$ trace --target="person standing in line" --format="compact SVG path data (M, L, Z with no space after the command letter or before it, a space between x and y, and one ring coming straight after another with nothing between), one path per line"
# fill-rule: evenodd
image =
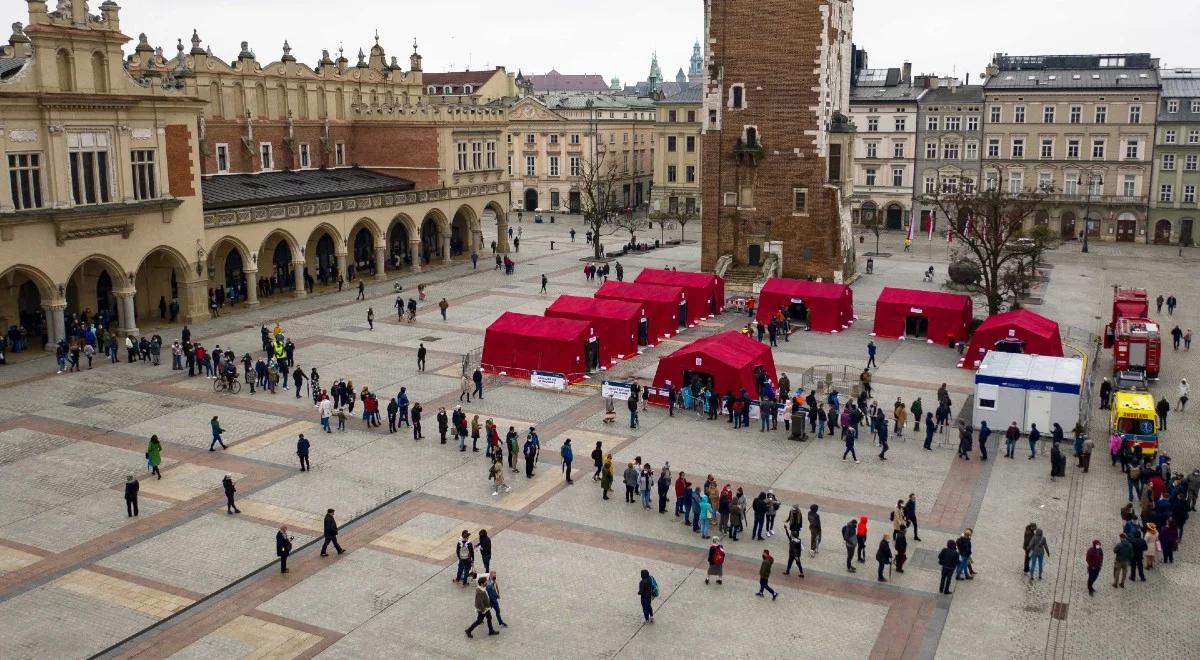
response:
M1045 538L1042 530L1039 528L1034 530L1033 535L1026 549L1029 555L1029 574L1031 583L1034 579L1035 568L1037 575L1037 579L1041 580L1043 576L1044 561L1046 556L1050 554L1048 543Z
M225 432L219 423L218 416L215 415L211 418L210 423L212 434L212 440L210 443L209 451L215 451L215 445L220 444L223 450L227 448L226 447L223 442L221 434Z
M563 470L567 485L573 484L572 475L573 449L571 445L571 438L566 438L561 448L560 453L562 460Z
M1136 582L1140 576L1141 581L1146 582L1144 561L1146 552L1150 549L1147 542L1139 531L1135 530L1129 542L1131 547L1130 570L1130 580Z
M229 475L225 475L222 481L223 490L227 500L227 514L241 513L240 512L235 503L235 497L236 489L233 480Z
M643 615L645 622L650 623L654 622L654 613L652 607L652 600L655 596L657 590L654 579L647 569L642 569L640 573L640 578L637 592L639 597Z
M424 347L423 343L420 343L417 351L417 365L419 373L425 371L427 351L426 347Z
M889 543L888 535L884 534L881 538L876 554L876 558L878 565L878 572L877 581L882 582L887 581L883 574L884 568L891 565L893 557L892 550Z
M904 573L903 567L907 559L907 544L906 525L902 525L893 535L894 543L895 557L894 564L896 572L900 573Z
M486 587L488 579L487 577L479 577L477 580L477 588L475 593L474 602L477 615L475 622L464 631L468 638L473 638L472 631L482 623L486 621L489 636L499 635L499 631L495 630L492 623L491 608L491 604ZM464 577L464 587L466 584Z
M845 461L848 455L853 457L856 464L859 463L855 450L855 440L857 436L857 428L853 426L845 426L843 429L845 450L841 461Z
M287 528L285 524L278 529L276 537L276 553L280 563L280 573L288 573L287 560L293 548L293 537L289 536Z
M1031 454L1027 459L1032 460L1036 458L1036 451L1037 443L1040 438L1040 431L1037 429L1036 424L1031 423L1028 438Z
M124 492L124 497L127 509L127 517L139 517L138 495L140 490L140 482L131 475L128 475L125 483Z
M991 429L988 426L986 421L981 421L978 437L981 461L987 461L987 444L991 433Z
M956 547L959 553L960 560L955 579L958 580L972 580L974 573L971 567L972 547L972 530L968 527L957 540Z
M1124 588L1130 561L1132 557L1132 547L1127 538L1126 533L1120 533L1118 542L1113 549L1114 563L1112 588Z
M345 552L338 542L337 537L339 530L338 526L334 517L335 510L330 507L324 517L323 526L323 532L324 542L320 554L323 557L327 556L327 548L331 543L339 555Z
M490 565L492 554L492 546L491 539L486 530L481 528L476 548L479 552L480 558L483 565L484 573L490 573Z
M602 445L602 441L597 441L595 447L590 455L593 461L595 467L595 471L593 475L593 481L599 481L604 463Z
M725 558L725 552L719 537L713 537L708 553L708 566L705 580L705 584L710 584L710 579L715 578L718 585L722 584L723 572L723 565Z
M667 505L669 492L671 488L671 484L669 468L669 463L664 466L660 473L657 485L659 514L665 514Z
M422 418L423 408L419 402L414 402L410 414L412 431L414 440L419 440L423 438L421 419Z
M810 535L810 556L816 557L821 539L821 522L817 504L811 504L808 514L808 518Z
M473 393L478 399L482 400L483 396L483 374L480 367L477 365L472 375L472 380L474 385L474 389Z
M924 420L925 428L925 439L923 444L923 448L928 451L933 451L931 446L937 426L932 412L927 412Z
M1085 561L1087 568L1087 589L1090 596L1094 596L1095 593L1094 584L1100 574L1103 564L1103 554L1101 541L1095 538L1085 555Z
M309 459L310 442L303 434L299 434L299 437L297 441L297 448L296 452L300 463L300 471L307 471L311 470Z
M626 503L635 503L635 491L637 487L637 481L639 474L631 461L623 473L623 481L626 491Z
M945 548L940 551L938 555L938 562L941 569L941 573L939 585L939 593L948 595L952 593L950 589L953 574L959 562L959 556L953 540L948 540Z
M778 510L782 506L772 489L768 489L765 500L766 506L765 537L773 537L773 529Z
M846 568L848 572L856 572L856 568L852 564L855 555L855 551L857 544L856 536L857 522L852 519L842 528L842 535L846 549Z
M649 464L645 464L639 476L639 493L643 509L651 509L651 502L652 488L654 484L654 472Z
M145 455L147 462L148 470L160 480L162 479L162 474L159 467L162 461L162 447L157 435L151 435Z
M373 307L369 307L367 313L367 321L369 325L369 330L373 332L373 324L375 316L374 312Z
M760 565L759 578L759 589L756 595L759 597L764 597L764 591L769 592L772 596L772 600L776 600L778 596L777 592L769 586L769 580L774 561L768 549L763 549L762 554L762 561ZM803 572L800 576L803 577Z
M1012 459L1015 458L1015 445L1020 436L1021 431L1014 420L1007 429L1005 433L1005 457Z
M531 433L522 447L522 453L525 459L525 471L527 479L533 478L534 474L534 466L537 456L538 448L533 435Z
M499 600L500 595L499 592L496 572L492 571L488 572L485 568L485 573L489 573L486 585L486 589L488 596L491 609L494 610L497 622L502 627L508 627L501 615Z
M752 540L764 540L763 533L765 523L766 501L766 496L764 492L760 492L751 502L752 521Z
M610 499L607 494L611 491L614 479L614 471L611 453L605 457L601 472L600 483L602 491L602 499L606 500Z
M1029 566L1030 562L1029 547L1034 535L1034 532L1038 529L1036 523L1031 522L1024 528L1023 541L1022 546L1025 552L1024 559L1024 564L1023 573L1029 573Z

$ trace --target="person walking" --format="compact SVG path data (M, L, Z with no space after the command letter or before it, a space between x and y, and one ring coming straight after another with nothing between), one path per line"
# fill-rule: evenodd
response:
M227 514L241 513L235 503L235 498L236 488L232 479L229 475L225 475L222 481L223 490L227 500Z
M157 435L151 435L145 455L147 462L148 470L160 480L162 479L162 474L159 467L162 461L162 447Z
M808 518L810 535L810 556L816 557L821 539L821 522L817 504L811 504L808 514Z
M648 623L653 623L654 619L654 614L652 606L652 599L658 595L658 591L656 582L647 569L640 570L640 578L637 592L643 613L644 621Z
M1100 574L1103 564L1103 554L1101 540L1094 539L1085 554L1085 562L1087 569L1087 589L1089 595L1094 596L1095 593L1094 584Z
M841 460L845 462L847 455L852 456L856 465L860 462L857 458L855 450L855 441L858 432L856 426L848 426L843 428L845 449Z
M784 573L786 575L790 575L790 570L793 563L797 566L799 578L804 578L805 574L801 559L803 554L802 525L802 515L798 505L793 505L785 525L785 531L788 541L788 557Z
M602 491L602 499L606 500L610 499L607 494L611 491L614 479L614 472L611 453L605 457L601 471L600 484Z
M138 495L140 490L140 482L131 475L128 475L124 487L124 498L127 510L127 517L139 517Z
M846 568L848 572L856 572L856 568L851 563L854 558L857 543L856 536L857 522L852 519L842 528L842 535L846 549Z
M560 450L560 454L562 461L563 471L568 485L574 484L571 475L571 467L573 460L573 450L571 444L571 438L566 438Z
M602 445L602 441L597 441L595 447L590 455L593 461L595 467L595 471L593 475L593 481L600 481L601 473L604 463Z
M877 347L873 340L869 340L867 345L868 359L866 367L868 369L873 368L878 369L876 358Z
M476 619L465 631L467 637L471 639L473 630L486 621L489 636L501 634L493 626L491 612L491 601L488 594L486 586L488 581L488 577L479 577L477 580L477 586L474 598L475 609L477 614ZM464 579L464 586L467 584Z
M470 403L471 399L472 386L465 374L460 377L460 392L459 401L462 402L465 398L467 403Z
M1031 583L1034 579L1035 570L1037 575L1037 579L1041 580L1043 576L1044 561L1046 556L1050 554L1048 543L1044 536L1042 529L1038 528L1033 531L1033 535L1026 547L1029 558L1029 574Z
M357 301L361 300L365 300L365 287L364 282L360 280L358 284L357 290L357 294L355 300Z
M491 570L489 573L485 567L485 573L488 573L486 587L485 587L489 600L490 607L495 613L497 623L502 627L508 627L501 615L499 600L500 596L499 591L496 572Z
M972 530L968 527L956 541L956 548L959 554L959 558L960 562L955 577L956 580L972 580L974 573L971 567L971 560L973 551L972 542Z
M772 596L772 600L776 600L778 596L777 592L769 586L769 580L774 561L768 549L763 549L759 573L759 589L756 595L759 597L764 597L764 592L769 592Z
M948 595L952 593L950 589L953 574L959 562L959 555L953 540L948 540L945 548L940 551L938 555L938 563L941 568L939 587L939 593Z
M210 423L212 434L212 439L210 443L209 451L215 451L215 446L219 443L223 450L227 448L223 442L221 434L225 432L219 423L218 416L215 415L211 417Z
M547 289L548 279L546 275L542 273L541 278L541 284L540 293L547 293Z
M1184 377L1180 382L1177 389L1178 395L1178 406L1177 411L1181 412L1185 411L1190 392L1190 386Z
M472 379L474 386L473 394L479 399L482 400L483 396L483 374L480 367L477 365L472 375Z
M1120 533L1118 542L1113 549L1114 562L1113 575L1113 588L1124 588L1130 562L1132 558L1133 549L1127 538L1126 533Z
M907 559L907 539L906 530L907 526L903 525L893 534L895 555L894 564L896 572L900 573L904 573L903 567Z
M914 531L914 542L920 542L919 533L915 494L911 492L903 507L904 516L908 526L911 526Z
M885 533L881 538L875 557L878 564L878 570L877 581L882 582L888 581L883 575L885 567L891 566L893 555L888 536Z
M311 466L309 462L309 458L310 442L303 434L299 434L296 451L300 464L300 471L307 471L311 470Z
M447 312L449 305L445 297L443 297L438 304L439 310L444 322L448 320L447 316Z
M334 517L335 509L329 508L324 516L323 527L323 534L324 542L321 549L320 556L324 557L327 556L327 548L331 543L339 555L345 552L338 542L337 537L339 530L338 526Z
M987 461L987 445L991 434L991 430L985 421L981 421L979 431L978 442L979 440L980 458L981 461Z
M424 347L423 343L419 343L419 345L416 356L417 360L417 368L420 373L425 371L427 351L426 347Z
M886 454L889 448L888 441L888 434L889 430L887 422L882 413L882 409L879 409L879 413L875 419L876 429L878 439L881 449L878 458L883 461L887 461Z
M280 573L288 573L287 560L291 553L293 546L294 537L288 535L288 530L285 524L278 529L276 537L276 553L280 563Z
M708 553L708 566L705 580L705 584L710 584L710 579L715 578L718 585L722 584L723 572L723 564L725 560L725 552L719 537L713 537Z

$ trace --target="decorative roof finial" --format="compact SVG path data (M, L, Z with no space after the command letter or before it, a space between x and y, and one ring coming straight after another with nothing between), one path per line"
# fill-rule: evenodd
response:
M377 28L375 29L374 38L375 44L378 45L379 43L380 38L378 29Z
M192 46L190 53L194 55L201 54L205 52L201 47L201 40L196 29L194 29L190 41Z
M356 66L362 67L366 67L365 55L364 51L360 48L357 55L358 57L358 61Z
M290 46L289 42L285 39L282 49L283 54L282 55L281 61L286 62L295 62L295 57L291 55L292 48Z
M414 53L416 53L418 49L418 45L416 37L414 37L413 45L413 49Z

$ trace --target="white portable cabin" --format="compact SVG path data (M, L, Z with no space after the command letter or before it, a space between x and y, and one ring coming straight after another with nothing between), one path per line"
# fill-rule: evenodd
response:
M1053 357L988 351L976 372L974 413L973 420L975 427L985 420L993 431L1001 433L1015 420L1022 433L1027 433L1033 423L1046 438L1054 422L1058 423L1068 434L1078 421L1084 371L1083 360L1076 358Z

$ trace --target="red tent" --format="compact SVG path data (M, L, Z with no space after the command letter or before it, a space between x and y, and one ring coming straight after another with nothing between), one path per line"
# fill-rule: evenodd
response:
M881 337L898 338L909 336L928 338L931 342L948 345L951 338L957 341L965 341L969 334L973 306L970 296L930 291L885 287L877 301L873 335Z
M600 365L606 367L621 359L627 359L638 354L638 344L639 324L644 315L642 305L638 303L608 299L600 299L569 295L561 295L545 310L544 315L549 318L568 318L591 322L595 327L599 342Z
M678 287L684 289L688 303L688 322L690 326L698 321L721 313L724 303L724 280L715 274L696 272L685 272L655 269L643 269L635 279L636 283Z
M648 345L655 345L663 338L676 334L680 328L679 318L681 307L685 300L685 294L681 288L635 283L626 283L609 281L601 286L595 294L595 298L622 300L642 304L645 308L645 313L648 320Z
M594 327L590 322L572 319L552 318L510 312L504 313L486 329L482 355L482 369L487 372L519 378L528 378L532 370L563 374L568 382L575 382L582 379L588 370L589 346L596 345Z
M976 369L988 351L997 350L1055 357L1063 357L1062 343L1057 322L1025 309L1020 309L988 317L975 331L960 367L971 369Z
M711 385L722 395L728 390L736 394L745 389L753 398L758 393L754 373L756 367L762 367L773 385L778 381L771 348L737 331L729 331L695 341L661 359L653 382L656 388L665 388L668 380L676 387L681 387L691 382L691 374L698 374L704 379L711 378Z
M801 300L807 310L810 330L836 333L850 325L854 321L853 294L849 286L843 284L779 278L770 278L764 285L760 293L757 312L757 320L765 325L781 309L792 321L799 321L800 305Z

